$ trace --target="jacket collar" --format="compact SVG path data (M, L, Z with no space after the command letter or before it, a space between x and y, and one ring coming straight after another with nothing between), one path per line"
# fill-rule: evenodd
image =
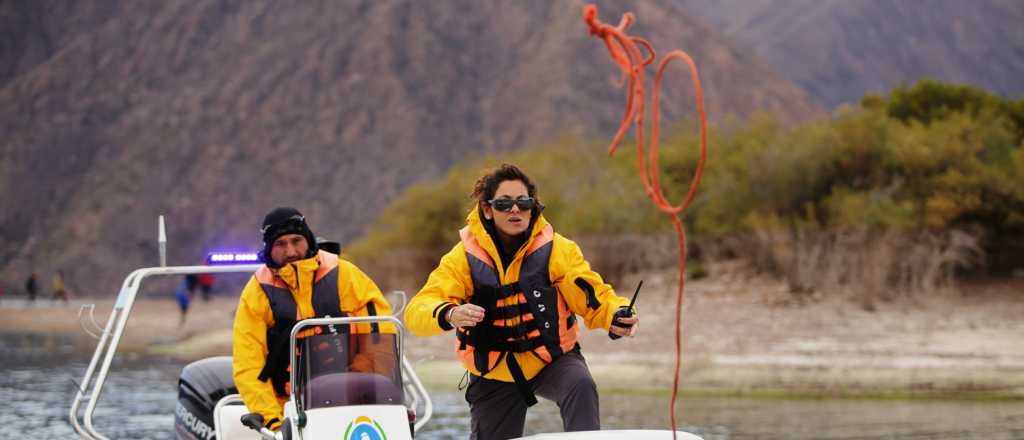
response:
M466 221L471 233L480 245L495 262L502 262L503 271L507 270L495 243L496 238L489 233L486 224L490 225L493 230L493 220L486 220L478 207L471 210L467 216ZM531 218L532 226L530 230L529 237L522 245L519 249L514 251L514 256L512 261L521 258L523 252L528 246L543 230L548 224L542 213L532 213Z
M320 256L318 252L317 255L304 259L291 262L277 269L271 269L280 279L286 283L290 290L295 291L299 291L299 280L305 280L311 283L313 280L315 272L320 267Z

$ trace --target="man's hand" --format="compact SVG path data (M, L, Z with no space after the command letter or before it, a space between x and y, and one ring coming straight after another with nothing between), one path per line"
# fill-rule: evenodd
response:
M447 319L448 323L455 327L472 327L483 320L485 315L485 311L482 307L472 304L462 304L448 310L448 314Z

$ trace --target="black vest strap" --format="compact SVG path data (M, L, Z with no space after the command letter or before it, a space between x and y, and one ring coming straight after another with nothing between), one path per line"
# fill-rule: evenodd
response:
M367 313L368 316L377 316L376 305L371 301L366 303ZM376 321L370 324L371 329L371 333L380 333L379 325Z
M280 319L267 332L268 353L265 364L258 377L261 382L270 379L276 393L280 396L286 396L285 384L289 381L288 371L289 361L288 351L290 347L290 330L296 323L295 319L290 320Z
M530 385L516 359L515 356L507 355L506 360L507 365L519 392L528 407L534 406L538 402L534 394L530 388Z
M494 341L490 339L488 329L484 328L475 328L466 332L459 332L458 337L460 341L460 345L472 344L474 348L474 365L481 375L487 374L491 369L489 360L491 352L501 352L496 363L501 362L502 357L507 355L506 351L499 350L493 345Z
M523 292L518 281L496 287L484 285L475 287L474 297L481 293L486 297L492 299L491 303L493 303L500 299L504 299L515 295L521 292Z
M494 308L494 319L511 319L532 311L530 309L526 303L519 303L521 304L508 305Z
M531 351L546 345L541 338L510 340L492 340L484 342L482 346L473 342L474 337L472 329L467 331L457 333L457 337L461 345L473 345L475 353L491 351L499 351L503 352L507 351L521 353ZM477 368L483 373L490 370Z
M528 321L523 321L516 325L503 327L497 326L492 326L492 336L496 339L500 341L511 339L526 339L529 333L534 330L539 330L535 319Z

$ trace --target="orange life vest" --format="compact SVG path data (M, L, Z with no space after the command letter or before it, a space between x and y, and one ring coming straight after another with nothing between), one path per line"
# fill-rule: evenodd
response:
M473 285L473 293L469 302L485 309L485 319L475 326L459 328L457 332L458 342L457 353L465 367L482 375L493 369L504 359L528 406L537 402L527 385L527 380L512 353L532 353L549 364L565 352L575 349L579 329L574 328L575 316L550 280L549 265L554 234L551 226L547 225L531 242L523 258L518 280L509 284L501 284L498 271L493 260L481 246L467 227L460 230L461 241L466 251Z
M301 318L297 304L287 285L267 266L263 266L254 274L268 299L274 319L274 326L267 329L267 343L268 353L265 365L259 376L260 381L271 380L276 393L281 396L287 396L289 387L289 359L288 354L291 329ZM348 315L341 309L338 285L339 281L338 256L320 251L318 259L320 264L313 276L312 303L315 318L326 317L342 317ZM325 330L317 326L308 331L304 330L296 338L301 338L322 333ZM376 315L374 304L369 302L367 308L370 315ZM339 333L350 333L350 329L347 325L335 330ZM379 333L378 324L371 324L371 333Z

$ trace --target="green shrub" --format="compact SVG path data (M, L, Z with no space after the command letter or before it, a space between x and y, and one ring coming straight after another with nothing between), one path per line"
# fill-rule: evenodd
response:
M1024 236L1024 100L1010 101L975 88L927 80L895 90L888 96L867 95L858 106L841 109L833 117L794 128L785 127L769 114L758 114L734 127L710 129L707 164L701 185L690 209L683 214L691 244L731 243L726 253L748 257L761 268L791 278L791 263L779 262L779 250L808 248L798 241L813 236L817 243L837 243L852 230L868 231L859 236L881 239L897 237L949 237L952 230L967 231L982 238L981 247L990 249L1006 236ZM601 254L587 256L617 272L637 269L636 260L646 265L667 264L666 253L647 249L657 246L670 247L671 223L646 197L638 177L636 146L623 145L613 159L604 154L604 141L592 142L569 137L551 144L502 156L472 159L453 167L445 177L411 187L389 206L363 239L347 248L353 258L388 260L381 254L399 255L429 269L458 239L456 234L473 202L467 195L482 170L506 162L519 164L538 184L540 198L547 206L545 214L559 232L579 240ZM698 137L692 120L675 123L660 142L659 173L666 197L675 205L687 194L699 157Z
M390 204L369 229L366 236L344 249L347 256L366 268L370 274L386 280L390 288L396 282L406 289L424 281L428 272L459 239L457 231L464 226L466 216L476 203L469 197L474 181L487 170L503 163L518 164L538 186L538 197L545 206L545 215L557 231L572 238L616 236L625 232L644 235L662 230L669 224L644 196L634 170L624 153L610 159L597 143L566 138L540 148L513 153L500 159L492 156L469 160L454 167L441 179L411 186ZM616 249L605 245L597 238L590 247L614 254ZM623 255L618 257L592 255L596 259L620 264ZM636 249L635 240L631 240L629 248Z

